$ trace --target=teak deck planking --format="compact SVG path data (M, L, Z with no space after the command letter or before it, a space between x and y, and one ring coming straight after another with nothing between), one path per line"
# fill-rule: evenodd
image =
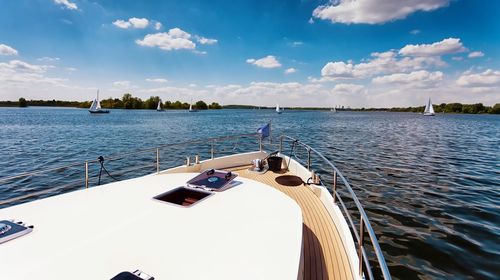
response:
M240 176L260 182L273 187L289 196L300 206L303 216L303 233L304 275L303 279L307 280L311 279L353 279L348 257L337 228L334 223L327 210L319 199L309 187L302 185L296 187L280 185L275 181L276 177L283 175L294 175L288 172L286 173L276 173L269 171L263 174L254 173L248 170L249 166L229 169L238 173Z

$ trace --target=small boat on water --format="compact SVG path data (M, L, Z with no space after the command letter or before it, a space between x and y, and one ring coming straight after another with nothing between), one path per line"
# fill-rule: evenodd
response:
M335 107L334 107L329 110L333 113L336 113L337 111Z
M434 116L435 114L431 100L431 98L429 98L424 111L423 114L425 116Z
M89 109L89 112L92 114L97 114L108 113L111 111L102 109L100 104L99 97L99 89L97 92L97 96L93 101Z
M210 143L210 152L192 142L156 147L156 155L151 155L151 149L136 151L135 156L143 152L145 160L133 169L127 169L128 179L100 185L101 173L93 169L97 165L104 169L104 158L68 165L74 168L80 165L85 168L84 179L77 175L60 181L55 178L49 189L0 200L0 218L0 262L2 269L1 279L68 279L68 274L72 280L105 279L279 279L287 280L312 279L391 279L384 257L361 201L337 167L314 148L297 139L284 135L276 139L280 146L268 144L263 137L271 137L271 128L269 123L259 128L256 133L199 139L199 143ZM174 160L167 169L162 169L159 153L167 156L171 151L172 155L186 154L186 162ZM228 141L236 143L246 141L245 151L237 150L228 155L217 147ZM295 153L295 149L309 151L305 166ZM156 172L144 175L142 164L150 167L152 160L156 161ZM34 172L26 172L0 181L30 178ZM123 160L126 167L130 158L124 155L116 155L112 161ZM354 200L348 209L343 200ZM105 173L121 174L114 168ZM324 172L325 180L317 174L319 169ZM55 168L35 171L44 174ZM198 157L208 152L206 161ZM56 170L66 170L69 166L63 166ZM192 163L190 155L197 155Z
M164 110L161 106L161 98L158 103L157 108L156 110L159 111L164 111Z
M192 100L189 107L189 110L187 111L192 112L198 112L198 110L194 108L193 108L192 104Z
M285 109L280 109L280 107L278 103L276 106L276 109L275 109L278 114L281 114L284 110Z

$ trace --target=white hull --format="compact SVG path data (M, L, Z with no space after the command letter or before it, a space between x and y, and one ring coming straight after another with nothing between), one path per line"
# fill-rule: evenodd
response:
M236 180L242 185L225 192L218 193L187 210L152 200L154 196L183 184L197 172L212 168L220 169L247 164L253 158L266 156L264 152L253 152L208 160L188 167L180 166L159 173L39 200L0 210L0 217L19 217L35 226L33 233L1 246L0 263L4 264L2 274L7 279L66 279L68 274L73 279L108 279L122 271L140 269L158 279L256 279L301 279L300 273L303 268L302 213L296 203L285 195L266 185L240 177ZM355 247L346 221L327 189L320 186L313 186L315 192L327 210L340 233L349 258L355 280L358 260ZM306 181L311 172L292 159L289 168L295 174ZM223 265L214 267L213 258ZM91 269L82 269L82 264ZM259 207L254 207L257 200Z

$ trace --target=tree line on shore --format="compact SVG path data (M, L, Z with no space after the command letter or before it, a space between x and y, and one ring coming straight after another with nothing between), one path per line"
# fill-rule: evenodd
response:
M153 96L145 100L135 97L126 92L121 99L117 98L110 98L101 100L101 107L109 109L156 109L159 101L161 97ZM500 114L500 103L490 106L486 106L481 103L472 104L450 103L442 103L438 105L433 105L435 113L451 113L474 114ZM21 98L17 101L0 101L0 106L5 107L49 106L64 107L68 107L89 108L92 102L88 101L81 102L75 101L47 100L28 100ZM193 107L198 110L215 109L255 109L259 108L266 109L274 109L274 107L262 107L247 105L232 105L222 106L215 102L208 104L200 100L193 104ZM374 108L338 109L336 110L363 111L379 111L402 112L411 112L420 113L424 111L424 106L416 107L404 107L382 108ZM167 101L162 103L162 109L188 109L190 105L189 103L178 101L173 102ZM311 108L296 107L286 109L307 110L330 110L330 108L323 108L319 107Z
M450 103L442 103L438 105L437 104L433 105L434 111L437 113L451 113L474 114L500 114L500 103L498 103L493 106L485 106L481 103L472 104ZM403 112L410 112L419 113L424 112L425 106L420 106L416 107L394 107L389 109L385 108L369 108L367 109L363 108L354 110L358 111L380 111Z
M140 99L142 98L135 97L128 93L125 93L121 99L117 98L111 98L100 100L101 106L102 108L115 109L156 109L161 97L157 96L152 96L145 100ZM189 109L190 105L189 103L178 101L168 101L160 103L163 109ZM198 110L215 109L222 109L222 106L216 102L212 102L210 105L200 100L193 104L192 107ZM83 108L88 108L91 104L91 100L86 102L81 102L78 107Z
M152 96L144 101L141 98L135 97L128 93L125 93L121 99L117 98L111 98L100 100L101 107L108 109L157 109L157 105L160 100L160 96ZM68 107L87 108L91 107L92 101L86 101L82 102L74 101L46 100L27 100L24 98L20 98L17 102L13 101L0 101L0 106L13 107L42 106ZM162 109L187 109L191 106L189 103L178 101L170 102L172 101L167 101L161 103ZM216 102L209 104L200 100L193 104L193 108L198 110L215 109L222 109L222 106Z

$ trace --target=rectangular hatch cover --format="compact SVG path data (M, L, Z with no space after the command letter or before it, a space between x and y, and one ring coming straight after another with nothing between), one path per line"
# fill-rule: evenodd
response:
M228 188L230 184L238 175L238 174L231 172L220 170L210 169L202 172L198 175L187 182L188 186L201 188L207 190L220 192Z

